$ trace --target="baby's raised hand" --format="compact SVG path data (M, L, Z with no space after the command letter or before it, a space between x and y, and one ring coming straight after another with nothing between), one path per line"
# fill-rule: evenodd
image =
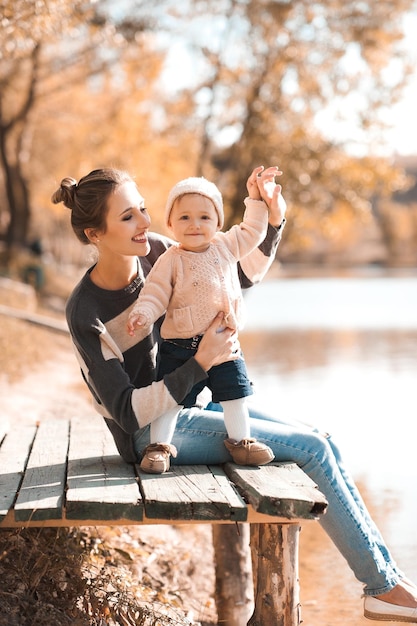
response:
M284 198L281 193L282 189L281 185L276 182L276 176L281 176L283 172L277 167L270 167L257 176L257 183L261 197L267 205L269 209L269 223L275 226L279 226L282 222L285 216L287 206Z
M256 200L262 200L258 184L258 178L262 173L264 169L264 166L259 166L253 170L247 181L246 185L248 193L250 198Z
M283 172L276 166L272 166L265 169L264 166L259 166L253 170L247 181L247 189L250 198L257 200L263 200L268 206L270 208L277 190L278 186L281 192L281 187L276 182L276 177L281 176Z

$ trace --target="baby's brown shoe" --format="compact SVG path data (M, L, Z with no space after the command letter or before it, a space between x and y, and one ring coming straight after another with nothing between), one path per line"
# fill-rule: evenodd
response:
M235 463L239 465L248 465L253 466L264 465L270 462L274 459L274 455L271 449L266 445L259 442L253 438L247 438L240 441L236 441L232 439L225 439L224 444L231 455Z

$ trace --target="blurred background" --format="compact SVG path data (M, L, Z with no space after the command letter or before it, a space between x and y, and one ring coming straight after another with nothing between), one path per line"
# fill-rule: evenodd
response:
M312 422L334 433L378 523L408 576L417 579L415 434L410 429L416 418L414 390L417 365L417 100L416 0L157 0L47 0L0 0L0 281L6 291L12 282L33 290L35 298L7 296L8 305L47 309L49 314L62 315L66 297L91 260L91 252L79 244L69 227L69 211L49 201L64 176L79 178L95 168L109 165L127 169L135 176L157 231L164 232L163 209L169 188L182 177L201 174L217 183L224 196L227 227L241 219L246 177L256 165L279 165L285 174L280 179L288 205L288 221L278 255L266 281L247 293L247 324L240 338L257 392L256 402L266 408ZM309 626L366 623L358 614L359 585L344 566L338 567L339 555L315 527L302 535L302 593ZM348 600L342 612L336 602L342 596Z
M290 209L290 218L279 256L282 264L333 267L368 265L411 267L417 263L417 213L417 128L414 115L417 91L415 34L417 23L416 0L330 0L318 3L307 0L118 0L53 0L32 2L1 0L0 61L0 266L2 273L22 272L18 254L44 255L61 273L86 262L85 256L69 230L69 215L63 205L53 206L49 198L65 175L78 179L96 167L111 165L127 169L136 177L151 213L155 230L163 230L163 208L168 190L179 178L200 174L214 180L224 194L228 226L240 219L247 176L254 166L276 164L285 172L281 180Z

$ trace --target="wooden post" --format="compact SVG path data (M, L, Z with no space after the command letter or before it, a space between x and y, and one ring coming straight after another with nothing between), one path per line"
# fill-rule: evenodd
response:
M298 557L299 534L300 528L298 524L252 524L250 533L254 584L255 606L253 614L249 621L247 626L299 626L301 622L299 598Z
M246 623L253 609L253 591L250 550L249 545L250 532L248 523L239 523L235 524L212 524L212 533L215 558L216 586L215 599L218 617L218 624L222 626L241 626Z

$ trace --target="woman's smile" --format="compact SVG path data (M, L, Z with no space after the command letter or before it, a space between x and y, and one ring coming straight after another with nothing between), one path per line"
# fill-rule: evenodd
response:
M133 241L140 244L147 243L148 239L147 236L147 232L143 232L134 236L132 239Z

